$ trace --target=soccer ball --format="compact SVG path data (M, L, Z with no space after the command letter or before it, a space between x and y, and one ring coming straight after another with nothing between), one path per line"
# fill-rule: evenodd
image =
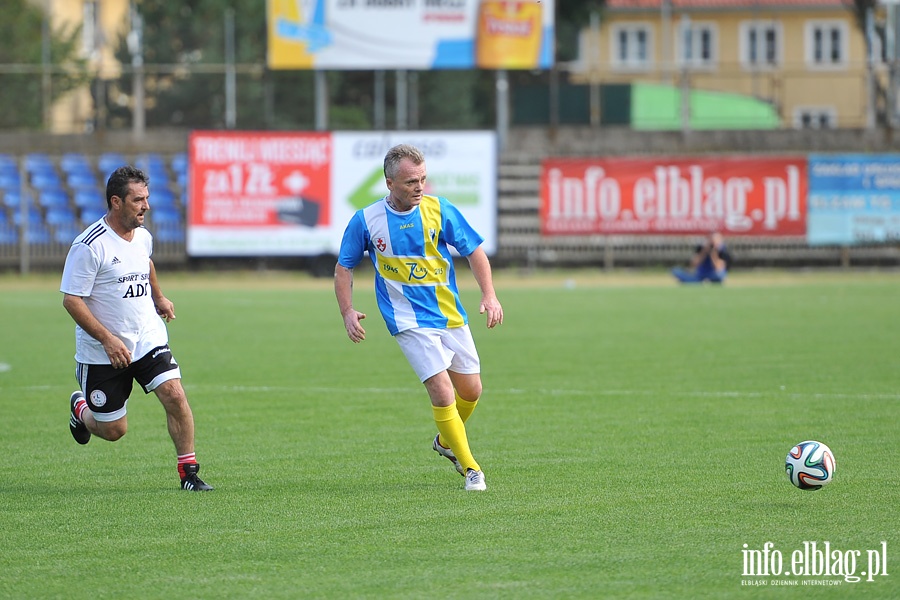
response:
M801 442L792 448L786 458L786 474L791 483L798 488L804 490L817 490L832 481L836 466L834 455L829 446L817 441L810 440Z

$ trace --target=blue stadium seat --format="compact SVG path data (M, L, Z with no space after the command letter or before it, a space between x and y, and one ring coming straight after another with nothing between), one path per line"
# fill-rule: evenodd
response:
M42 222L28 224L28 242L31 244L49 244L53 239L49 228Z
M0 196L2 199L2 205L16 210L20 207L21 197L21 193L17 190L5 190Z
M155 171L166 171L166 162L162 155L155 153L145 153L136 157L135 164L136 167L146 172Z
M14 225L8 224L0 224L0 245L13 245L18 244L18 230Z
M150 181L150 187L153 189L158 189L161 187L168 187L172 181L170 176L166 169L152 168L148 170L144 172L148 177Z
M164 208L175 208L176 203L174 193L169 189L165 187L153 187L150 191L150 201L151 209Z
M63 171L68 174L77 173L88 173L93 174L93 169L89 160L85 155L78 153L65 153L60 160L60 166Z
M98 181L93 172L86 172L72 171L67 176L67 184L72 190L81 189L91 189L93 190L98 188Z
M21 187L21 179L18 171L14 171L8 172L0 171L0 189L7 190L14 190L18 191Z
M81 212L81 222L85 226L98 220L106 215L106 209L101 207L84 207Z
M45 220L48 224L57 226L59 225L75 223L77 222L77 218L73 210L66 206L56 206L54 207L48 208Z
M10 217L8 215L7 209L3 208L0 208L0 225L4 225L10 223L11 221Z
M185 230L183 225L179 222L167 222L160 224L152 230L154 240L163 243L181 243L185 241Z
M182 218L179 210L173 207L159 207L155 208L152 208L149 214L151 222L154 224L167 223L182 223Z
M186 153L177 153L172 157L171 162L171 168L177 175L182 174L186 174L188 166L187 161L187 157Z
M81 226L74 222L72 223L60 224L54 227L53 238L54 241L61 244L70 244L82 231Z
M43 223L43 214L37 207L29 206L28 209L28 220L30 224ZM21 211L13 211L13 221L17 226L21 224Z
M43 207L47 208L52 207L58 207L67 206L69 202L68 196L64 191L57 189L50 189L39 192L38 197L38 204Z
M44 190L58 189L62 186L62 182L55 171L49 171L45 172L33 172L31 178L31 184L35 189Z
M50 171L55 172L55 167L48 154L35 152L25 155L24 162L26 169L29 173L46 172Z
M92 207L103 208L105 205L105 195L98 189L76 189L73 197L74 203L77 207L82 208Z
M0 169L7 169L12 168L18 171L18 162L15 157L9 154L4 153L0 153Z
M128 160L120 153L107 152L100 155L98 162L99 169L104 182L108 179L110 174L118 168L125 165L129 164Z

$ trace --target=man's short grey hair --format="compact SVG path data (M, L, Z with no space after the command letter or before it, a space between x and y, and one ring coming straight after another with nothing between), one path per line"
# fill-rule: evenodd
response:
M400 162L405 158L409 159L416 165L422 164L425 160L424 155L421 150L409 144L400 144L391 148L385 156L384 163L384 175L386 179L394 179L398 171Z

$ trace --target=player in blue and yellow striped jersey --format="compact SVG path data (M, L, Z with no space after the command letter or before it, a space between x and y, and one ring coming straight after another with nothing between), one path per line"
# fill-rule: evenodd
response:
M481 245L483 239L446 198L424 194L427 173L423 153L413 146L402 144L390 149L384 158L384 173L389 195L354 214L345 230L335 271L335 293L348 336L355 344L365 340L365 330L360 323L367 315L354 309L352 302L353 270L368 252L375 269L375 287L378 306L387 326L429 394L438 431L432 445L434 450L451 461L466 480L465 490L486 490L485 477L470 449L464 424L474 411L482 392L480 362L468 324L468 317L459 297L450 245L467 259L482 293L479 312L486 315L487 327L492 328L503 321L503 310L494 290L490 263Z

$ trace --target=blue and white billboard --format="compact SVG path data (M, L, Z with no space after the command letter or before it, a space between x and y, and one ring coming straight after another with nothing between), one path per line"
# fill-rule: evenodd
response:
M879 155L852 154L848 155L809 155L808 171L807 240L810 245L855 245L892 242L900 242L900 155Z

